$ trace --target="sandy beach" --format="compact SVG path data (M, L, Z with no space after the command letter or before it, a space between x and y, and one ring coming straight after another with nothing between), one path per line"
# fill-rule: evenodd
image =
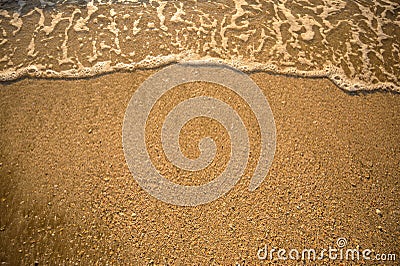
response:
M125 110L132 95L144 80L157 70L149 70L130 73L117 73L88 79L64 80L25 79L0 85L0 211L0 261L6 265L52 265L74 263L85 265L236 265L261 265L270 263L269 258L260 261L257 252L266 245L270 248L297 249L310 248L321 249L335 246L339 238L346 238L348 248L370 249L377 253L392 253L400 255L400 185L400 94L381 92L350 94L339 89L326 79L305 79L259 73L249 75L262 90L272 109L277 129L277 146L274 160L267 176L259 188L253 192L248 191L249 178L244 178L226 195L210 203L193 207L180 207L164 203L147 194L135 181L126 164L122 147L122 126ZM360 264L366 261L346 261L320 260L328 264ZM213 85L191 83L194 90ZM302 263L301 259L290 263ZM386 263L394 265L399 261ZM282 263L275 258L271 261Z

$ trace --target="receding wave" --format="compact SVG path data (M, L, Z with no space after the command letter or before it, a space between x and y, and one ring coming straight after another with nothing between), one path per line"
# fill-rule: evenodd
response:
M57 78L71 78L90 77L105 73L157 67L174 62L193 60L206 60L223 62L246 72L261 71L307 77L327 77L344 90L350 91L383 89L400 92L400 43L400 6L396 1L382 0L377 1L307 0L284 0L280 1L250 0L213 1L193 0L161 1L143 0L103 1L55 0L25 1L20 0L0 2L0 81L9 81L24 77Z

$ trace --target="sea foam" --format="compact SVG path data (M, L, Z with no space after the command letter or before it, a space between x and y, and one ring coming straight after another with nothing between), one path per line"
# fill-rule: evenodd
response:
M20 1L0 4L0 81L10 81L25 77L50 78L75 78L92 77L100 74L158 67L171 63L195 60L205 60L224 63L248 73L258 71L304 77L327 77L341 88L348 91L371 90L387 90L400 92L400 60L399 55L400 23L399 6L393 1L356 2L319 0L315 1L278 1L274 3L260 0L204 1L141 1L137 0L105 1Z

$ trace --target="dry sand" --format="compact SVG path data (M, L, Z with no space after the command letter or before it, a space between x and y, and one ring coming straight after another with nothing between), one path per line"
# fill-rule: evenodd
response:
M153 71L140 71L133 73L119 73L86 80L37 80L27 79L8 84L0 84L0 148L0 260L8 265L39 264L63 264L71 262L89 265L96 263L143 265L148 263L175 265L256 265L265 263L256 258L258 249L265 246L292 249L334 247L338 237L346 237L349 247L369 248L381 253L396 253L398 264L400 253L400 185L400 95L382 92L354 95L343 92L327 80L294 78L257 73L250 76L265 93L273 112L277 129L277 149L273 164L263 184L254 193L247 190L249 179L244 178L226 195L211 203L195 207L178 207L158 201L140 188L128 170L122 148L122 123L126 106L135 90ZM192 84L194 90L211 85ZM222 162L217 167L223 167L226 155L221 154ZM224 131L212 123L216 131ZM190 144L186 153L191 155ZM324 261L331 264L339 261Z

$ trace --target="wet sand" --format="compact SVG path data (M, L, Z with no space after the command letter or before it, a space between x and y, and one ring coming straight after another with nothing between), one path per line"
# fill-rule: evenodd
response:
M134 73L121 73L80 80L38 80L26 79L8 84L0 84L0 178L0 260L8 265L79 263L83 265L98 264L167 265L256 265L269 262L257 259L257 251L264 246L291 249L334 247L338 238L346 238L348 248L372 249L376 252L400 254L400 185L400 95L386 92L353 95L343 92L327 80L294 78L257 73L250 76L265 93L274 115L277 131L277 149L273 163L263 184L254 192L248 192L249 179L244 178L226 195L208 204L195 207L178 207L158 201L140 188L131 175L126 164L122 148L122 125L125 109L133 93L153 71L139 71ZM326 259L325 263L339 263Z

